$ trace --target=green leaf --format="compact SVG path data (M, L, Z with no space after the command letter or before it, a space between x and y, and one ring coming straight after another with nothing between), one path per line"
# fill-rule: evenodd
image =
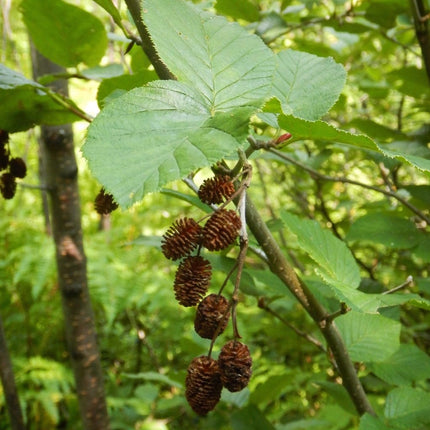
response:
M430 374L430 357L416 346L402 344L396 352L385 360L386 361L375 363L370 363L369 367L377 376L390 384L399 385L410 385L414 382L427 379Z
M285 114L309 120L317 120L329 110L337 100L346 80L346 74L345 69L331 58L324 58L303 52L291 50L284 50L277 55L278 65L274 78L272 94L279 99Z
M383 27L390 28L394 26L397 15L407 11L407 7L403 0L374 0L371 2L369 2L365 15L365 16L369 21L374 22Z
M201 209L204 212L209 213L213 212L211 208L207 205L203 203L202 202L196 195L186 194L175 190L167 189L163 189L159 192L162 194L173 197L186 202Z
M150 371L148 372L142 372L135 374L123 373L122 375L130 379L141 379L146 381L159 382L171 386L178 388L182 388L182 384L170 378L166 375L155 372Z
M342 293L358 288L360 281L360 275L358 267L350 251L344 243L333 235L330 231L322 229L316 221L301 219L294 215L290 214L285 211L281 211L281 218L287 228L297 237L300 248L304 250L319 266L316 270L318 274L336 293L340 293L340 299L345 299Z
M150 81L157 79L157 77L154 71L143 71L132 75L126 74L119 76L105 79L100 83L97 94L97 101L100 107L102 107L109 102L118 97L124 94L131 89L142 86Z
M405 161L412 165L420 170L430 172L430 150L424 145L420 144L416 142L402 141L398 141L387 145L377 145L383 154L389 157L394 158L394 157Z
M23 131L33 127L38 124L44 124L51 125L68 123L81 119L58 103L53 100L50 96L46 94L47 89L36 82L29 80L22 75L0 64L0 98L1 102L0 117L0 128L12 132ZM68 101L73 106L75 106L72 102Z
M144 0L142 16L162 60L179 81L190 83L200 92L212 110L225 110L246 105L260 107L270 88L275 65L273 52L256 36L251 34L236 23L229 23L225 18L198 11L190 4L177 0Z
M334 143L338 142L360 148L378 151L376 144L368 136L357 134L353 134L346 131L338 129L322 121L309 121L302 119L296 118L291 115L280 115L278 119L279 126L293 135L291 141L308 139L315 140L325 140Z
M346 390L343 385L327 381L317 381L316 384L323 387L324 391L328 393L335 400L336 404L343 408L344 410L352 415L356 415L356 410L354 405Z
M418 155L412 150L404 145L398 150L395 144L385 145L380 145L375 143L372 139L367 136L359 134L353 134L344 130L338 129L322 121L309 121L295 117L291 115L284 115L280 114L278 118L279 126L293 135L289 142L308 139L312 140L327 141L334 143L339 143L349 145L363 149L377 151L388 157L400 159L405 161L417 168L423 171L430 171L430 151L426 151L429 155L424 158L422 155ZM406 142L409 146L412 142Z
M85 69L80 72L80 74L88 79L99 80L122 76L124 72L124 69L122 65L117 63L113 63L103 66L97 66L90 68Z
M380 362L385 360L399 348L399 340L401 324L398 322L382 316L378 314L366 314L352 311L336 319L336 323L341 333L348 351L353 361L376 362Z
M373 416L367 413L366 413L361 417L360 422L359 430L393 430L392 427L389 427L385 425L383 421L378 417Z
M389 421L389 423L394 425L398 428L402 428L408 430L421 429L430 424L430 393L413 388L405 387L400 387L393 390L388 394L385 407L385 416Z
M75 6L60 0L46 0L42 2L38 0L23 0L21 7L23 18L32 40L39 51L50 60L64 67L71 67L83 63L92 66L97 65L103 56L107 47L107 36L102 22L93 15Z
M83 147L83 153L88 159L91 170L96 177L115 198L119 205L126 207L141 199L145 194L156 191L169 182L185 176L195 169L209 165L234 152L245 140L248 133L248 120L253 108L238 108L229 112L211 112L204 99L191 86L175 81L155 81L142 88L137 88L114 100L100 113L89 127L86 141Z
M357 240L362 241L368 241L382 244L390 248L397 249L405 249L412 248L417 245L421 237L420 233L412 222L407 219L399 217L391 213L369 213L356 220L351 226L346 236L346 240L351 241Z
M217 12L223 15L229 16L235 19L242 19L251 22L258 21L260 16L258 8L255 4L256 3L249 0L217 0L215 7Z
M125 30L122 23L121 16L118 10L113 3L112 0L93 0L108 12L116 24L125 32Z
M275 429L258 408L258 407L254 405L250 405L235 412L231 416L231 426L232 430L275 430Z

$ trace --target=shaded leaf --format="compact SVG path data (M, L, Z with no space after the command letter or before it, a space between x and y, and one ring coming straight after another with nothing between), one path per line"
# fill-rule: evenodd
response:
M44 124L51 125L62 124L80 120L80 118L58 103L53 100L50 96L46 94L46 88L36 82L29 80L22 75L0 64L0 97L1 101L0 118L0 128L12 132L23 131L33 127L38 124ZM67 101L73 106L75 106L71 101Z
M248 0L217 0L215 7L218 13L229 16L235 19L243 19L249 22L259 21L259 11L257 6L252 1Z
M258 408L258 407L254 405L250 405L235 412L231 416L231 426L232 430L274 430L273 426L266 418Z
M430 374L430 357L416 346L402 344L396 352L385 360L386 361L375 363L370 363L369 367L377 376L390 384L399 385L411 385L413 382L427 379Z
M404 249L411 248L417 245L420 239L420 233L412 222L407 219L399 217L391 213L368 213L355 221L351 226L346 236L346 240L351 241L357 240L362 241L368 241L376 243L380 243L390 248L399 249Z
M39 51L46 57L55 63L65 67L76 66L82 62L90 66L96 66L103 56L107 47L107 36L103 24L98 18L82 9L60 0L46 0L42 2L38 0L23 0L21 7L23 18L32 40Z
M407 387L399 387L388 393L385 408L385 417L393 424L398 428L402 428L406 430L414 430L430 424L430 393L418 389Z

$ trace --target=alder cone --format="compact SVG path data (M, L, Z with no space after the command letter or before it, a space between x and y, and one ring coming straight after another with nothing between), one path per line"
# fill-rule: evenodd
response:
M8 167L9 163L9 153L7 148L0 145L0 171L5 169Z
M201 356L193 359L188 368L185 384L186 386L186 399L193 410L199 415L205 416L209 411L213 410L220 399L222 386L218 362L210 357L205 356Z
M171 226L163 236L161 248L165 257L169 259L175 260L189 255L194 248L196 247L200 240L201 226L193 219L185 217L178 220Z
M195 306L207 292L211 277L211 267L210 262L200 256L189 256L180 264L176 273L174 284L175 297L181 305L186 307Z
M226 248L234 242L238 235L241 227L241 221L237 213L233 210L221 209L213 214L206 223L202 232L202 245L210 251L218 251Z
M26 175L27 169L25 161L21 158L17 157L15 158L10 159L9 164L9 170L12 175L17 178L24 178Z
M10 173L6 172L1 175L0 180L0 191L2 195L5 199L11 199L14 197L16 190L16 180L14 176Z
M228 300L223 296L215 294L210 294L202 300L197 308L194 324L195 330L199 335L200 337L212 340L219 326L218 335L222 333L227 326L230 317L229 304Z
M218 175L214 177L206 179L200 187L198 193L199 198L203 203L210 204L219 204L226 200L234 194L235 190L234 184L232 182L230 176L226 175Z
M233 340L225 344L221 350L218 360L223 386L232 392L240 391L248 385L252 372L251 368L252 366L252 359L248 347L244 344L238 341Z
M110 194L105 192L104 188L101 188L101 189L95 199L94 205L96 212L102 215L103 214L108 214L118 208L118 204L114 201L113 196Z

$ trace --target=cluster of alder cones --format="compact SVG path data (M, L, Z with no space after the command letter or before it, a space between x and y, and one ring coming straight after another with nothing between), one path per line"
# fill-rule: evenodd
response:
M212 269L209 261L199 255L202 247L210 251L219 251L227 248L235 242L241 228L241 220L236 212L222 207L212 214L203 227L192 218L182 218L176 221L163 236L162 251L166 258L173 260L182 259L176 272L174 284L175 297L182 306L189 307L198 305L194 323L195 331L203 338L215 340L226 328L230 317L230 302L220 294L210 294L205 297L210 284ZM247 346L236 340L232 340L222 347L218 360L205 356L195 357L190 364L185 382L187 400L193 410L201 416L214 409L220 398L223 387L233 392L239 391L247 386L251 375L252 360ZM228 175L218 175L204 181L198 192L200 200L207 204L217 204L228 203L235 192L235 186ZM197 249L196 256L191 254Z
M12 199L15 194L17 185L16 180L18 178L25 178L27 170L26 165L23 159L19 157L11 157L9 146L9 136L8 132L4 130L0 130L0 172L5 170L6 171L0 175L0 191L4 199Z

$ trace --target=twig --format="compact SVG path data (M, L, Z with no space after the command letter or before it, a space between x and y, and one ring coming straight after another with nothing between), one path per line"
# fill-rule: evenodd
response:
M321 320L321 324L326 324L331 322L336 318L340 316L345 314L351 310L344 302L341 302L341 306L339 310L332 313L326 316L322 322Z
M28 184L20 182L18 182L17 185L23 188L34 189L36 189L44 191L53 191L53 188L46 185L38 185Z
M390 294L398 291L408 286L413 283L413 278L410 274L406 279L406 281L399 285L389 290L382 292L383 295Z
M314 345L320 350L326 354L327 354L327 350L321 342L317 339L305 332L299 329L293 325L279 314L267 305L265 299L261 296L258 301L258 307L264 310L272 315L281 322L285 325L291 329L299 336L304 338ZM331 363L334 364L336 363Z
M321 173L290 157L284 153L276 149L269 147L268 151L274 153L279 157L301 168L309 173L315 177L319 178L326 181L345 183L347 183L358 186L378 192L395 199L401 203L408 208L420 218L430 225L430 218L423 213L417 208L395 192L389 190L385 190L375 186L370 185L344 177L334 177L322 174Z

